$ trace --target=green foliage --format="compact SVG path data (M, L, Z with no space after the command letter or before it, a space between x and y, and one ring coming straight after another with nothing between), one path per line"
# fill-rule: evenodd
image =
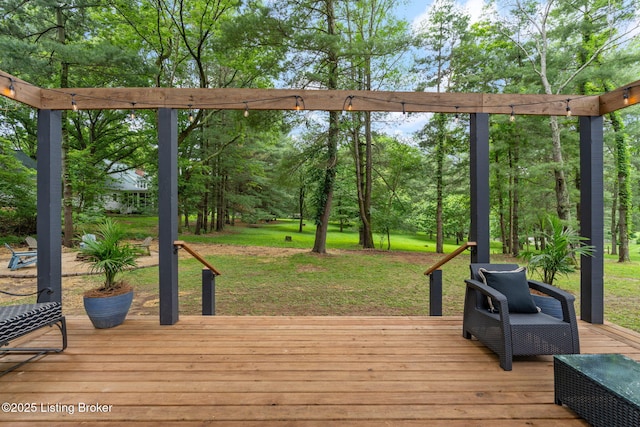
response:
M9 149L2 138L0 140L0 234L12 234L25 235L34 233L36 226L36 184L35 171L29 169L20 163L15 152ZM23 153L18 153L23 156Z
M98 225L96 232L97 236L96 240L87 239L79 252L86 258L86 262L90 265L92 272L103 273L105 278L101 291L109 292L118 287L118 282L116 282L116 276L129 268L137 266L136 257L139 254L135 247L121 240L125 237L126 232L125 228L112 219L107 217L104 222Z
M580 256L593 256L594 246L583 244L585 238L579 236L572 227L564 225L558 217L554 216L547 216L548 229L544 234L545 241L544 246L539 252L534 252L528 251L523 253L523 258L527 260L529 266L533 272L542 272L541 275L544 282L553 285L557 275L562 274L566 275L575 271L576 262L576 258Z

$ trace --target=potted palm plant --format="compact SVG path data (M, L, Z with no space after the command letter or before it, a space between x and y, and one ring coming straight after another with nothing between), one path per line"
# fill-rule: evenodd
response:
M593 256L594 246L583 244L586 238L579 236L576 230L569 226L564 225L558 216L547 216L548 230L543 233L545 243L540 251L531 251L523 252L523 256L528 262L528 266L532 272L537 273L541 276L543 282L553 285L558 275L562 274L566 275L575 271L578 256ZM562 313L559 302L553 298L540 295L533 295L534 300L543 312L562 318Z
M92 272L104 274L104 283L98 288L85 292L83 300L85 309L95 328L108 328L116 326L123 322L130 308L133 297L133 290L127 282L116 280L118 275L127 269L136 266L137 249L130 244L122 241L125 235L125 229L112 219L107 218L98 228L96 232L97 238L93 240L87 240L80 250L85 263L89 264Z

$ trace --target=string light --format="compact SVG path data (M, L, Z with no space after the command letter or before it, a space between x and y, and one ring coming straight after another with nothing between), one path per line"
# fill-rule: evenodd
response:
M348 103L346 108L348 112L353 110L353 106L352 102L354 97L355 96L351 95L347 97Z
M245 103L245 107L244 114L243 112L244 117L248 117L249 115L249 108L248 103L247 101L243 101L244 105Z
M8 92L10 97L15 97L16 93L14 85L14 81L13 78L9 78L9 83Z
M510 122L514 122L515 120L515 118L514 105L510 105L511 109L510 118Z
M130 111L130 118L131 120L135 120L136 117L136 113L134 109L136 104L135 102L132 102L132 109Z
M189 122L193 123L194 122L194 118L192 110L192 104L188 104L189 112L188 118Z
M244 111L245 117L249 108L248 103L267 103L287 98L294 97L295 101L294 110L299 111L306 108L304 98L299 95L283 95L243 101L203 103L197 103L198 108L209 109L232 109L231 105L244 105ZM353 111L353 99L357 98L377 102L398 103L402 105L401 110L404 115L408 114L406 107L408 101L400 101L389 99L383 99L362 95L348 95L343 104L343 111ZM416 106L416 111L446 111L450 106L429 102L418 102L414 100L409 102ZM1 93L5 96L10 97L16 94L16 84L20 83L35 87L24 82L20 82L8 75L0 75L8 80ZM631 91L637 86L627 86L619 89L622 93L623 102L625 107L636 102ZM76 98L77 94L51 89L50 92L57 92L63 95L70 96L73 111L79 111L79 106ZM547 105L558 101L546 100L540 100L517 105L521 106ZM572 117L572 112L570 102L576 100L569 98L565 98L565 113L567 117ZM93 98L97 100L116 101L122 102L125 100L83 95L83 99ZM158 107L154 101L143 101L147 108L154 108ZM484 108L488 106L465 105L465 108L471 110ZM505 105L501 106L496 103L491 103L490 107L495 108L506 107ZM455 106L455 115L459 117L459 106ZM515 117L514 106L510 104L511 110L511 115ZM190 111L188 116L193 117L194 113ZM193 109L193 101L188 108ZM131 106L138 103L128 102ZM580 115L584 114L582 107ZM137 111L136 107L131 109ZM577 99L582 98L578 95Z
M628 105L629 103L629 96L630 88L628 87L624 89L623 95L623 99L624 105Z
M456 110L455 114L454 119L455 124L458 124L460 119L458 111L459 107L457 106L455 106L455 110Z

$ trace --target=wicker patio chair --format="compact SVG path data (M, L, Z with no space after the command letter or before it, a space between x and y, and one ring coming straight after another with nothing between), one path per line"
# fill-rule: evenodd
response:
M525 356L580 353L579 340L574 304L574 296L551 285L528 279L514 272L519 267L514 264L470 264L471 279L466 280L466 290L463 321L463 337L467 339L476 338L499 356L500 366L505 370L512 370L513 356ZM513 285L519 284L525 287L539 291L560 301L562 307L563 319L559 319L539 311L533 302L525 301L526 297L521 293L522 301L518 301L511 288L511 282L507 291L512 299L512 307L504 294L483 281L483 276L491 277L490 284L495 285L495 280L507 282L517 276L518 280L513 280ZM524 301L526 309L517 308ZM503 272L502 276L497 276L498 272ZM533 303L533 311L529 308Z

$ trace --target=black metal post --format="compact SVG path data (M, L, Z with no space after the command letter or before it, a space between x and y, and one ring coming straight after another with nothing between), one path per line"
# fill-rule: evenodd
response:
M42 292L38 298L38 302L62 301L61 247L62 243L61 235L62 231L61 223L62 195L62 132L61 111L38 110L37 133L38 154L37 163L37 238L38 242L37 279L38 291L48 287L52 289L53 293Z
M442 316L442 270L439 269L434 271L429 275L429 279L430 287L429 286L430 298L429 304L430 310L430 316Z
M202 315L215 315L215 275L212 271L205 267L202 271Z
M160 324L165 325L175 324L179 320L178 302L178 254L174 244L178 236L178 145L177 110L162 108L158 110L158 182L159 248L159 274Z
M471 263L490 263L490 209L489 186L489 115L485 113L470 114L470 200L471 206L470 241L475 241L478 245L471 251Z
M603 151L603 117L580 117L580 209L580 234L588 239L586 243L595 246L594 257L581 257L581 286L580 311L581 319L594 324L602 324L604 320L604 250Z

